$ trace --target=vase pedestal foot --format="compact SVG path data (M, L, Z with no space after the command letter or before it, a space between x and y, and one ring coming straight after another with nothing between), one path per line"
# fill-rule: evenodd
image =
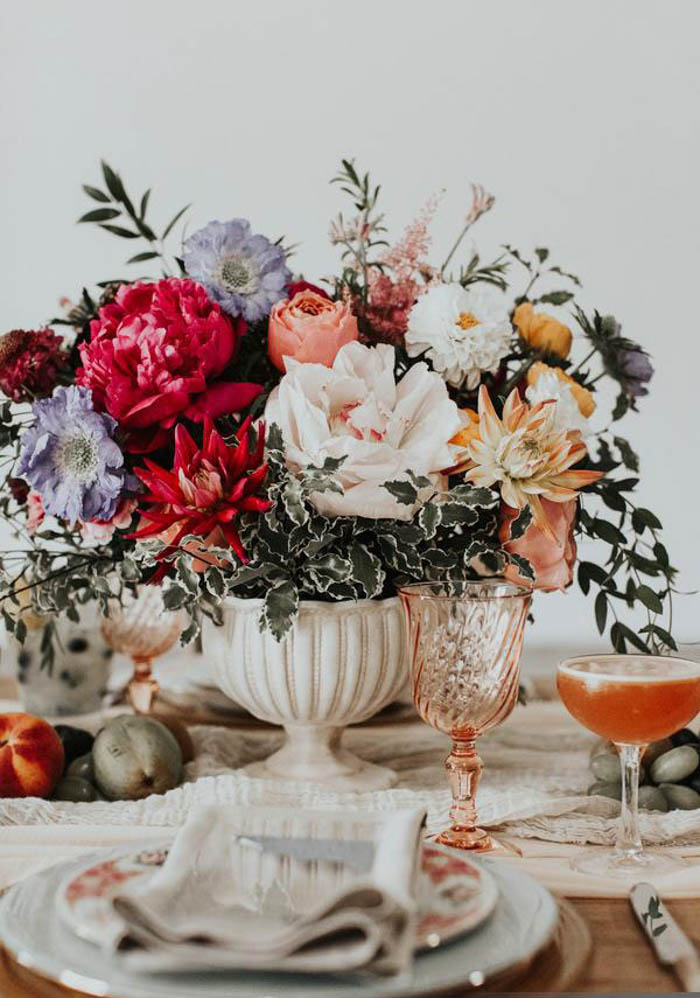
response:
M365 761L339 745L343 728L300 726L286 727L287 741L279 750L266 759L245 766L245 771L250 777L306 783L322 784L340 791L365 791L386 789L397 783L397 775L391 769Z

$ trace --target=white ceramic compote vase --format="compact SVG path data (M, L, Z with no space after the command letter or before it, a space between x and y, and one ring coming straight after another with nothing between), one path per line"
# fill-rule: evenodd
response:
M336 602L302 601L290 632L279 644L269 631L261 632L258 625L263 600L228 597L222 605L223 627L207 624L204 653L210 656L218 683L224 692L258 718L284 727L287 737L284 746L264 761L246 766L247 773L257 777L328 784L339 790L368 790L388 788L397 780L394 772L361 759L340 745L344 726L365 720L394 700L405 683L408 670L405 633L401 607L398 598Z

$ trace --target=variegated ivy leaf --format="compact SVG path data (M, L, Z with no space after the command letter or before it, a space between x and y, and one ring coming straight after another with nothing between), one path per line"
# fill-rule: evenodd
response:
M476 487L466 484L457 486L449 491L448 496L450 503L461 503L470 506L488 508L494 506L499 500L498 493L489 488L483 487Z
M165 609L170 610L175 610L180 608L186 604L191 598L187 590L181 586L171 581L163 585L162 598Z
M416 489L421 490L428 488L434 489L433 482L426 476L417 475L413 472L409 470L408 473L410 479Z
M304 490L301 481L293 476L289 476L284 487L279 494L285 511L294 524L301 526L306 523L309 517L304 501Z
M276 458L282 462L284 459L284 441L282 432L278 424L272 423L267 427L266 446L267 457L268 461L274 460Z
M507 553L506 556L510 562L518 568L520 575L535 582L535 572L530 562L522 556L511 553Z
M525 533L532 521L532 509L527 505L522 508L520 512L510 525L510 539L515 540L521 538Z
M370 552L363 544L357 542L352 544L349 550L349 554L352 565L352 576L354 580L361 584L364 589L364 594L368 599L381 594L385 580L385 573L377 556Z
M204 574L203 578L205 587L213 597L220 599L224 596L226 588L226 583L223 575L220 569L216 567L210 567Z
M414 577L420 573L421 563L420 555L414 546L400 546L395 538L389 533L378 538L381 551L390 567L400 573L404 573Z
M418 498L418 490L409 480L394 480L389 482L384 483L383 487L401 504L409 506L415 504Z
M427 539L433 539L441 522L441 508L437 503L429 502L422 506L418 514L418 521Z
M465 560L480 574L501 575L505 566L505 558L502 551L494 549L492 545L486 544L482 541L477 540L472 542L465 553ZM524 563L526 559L521 559Z
M461 564L461 557L459 552L455 551L445 551L437 548L433 548L423 552L423 562L426 572L432 569L431 573L432 577L449 569L454 568Z
M325 592L331 584L352 580L353 564L349 559L335 553L328 553L305 563L302 570L310 576L314 584L321 592Z
M298 608L298 594L297 589L292 579L287 578L278 582L267 591L261 617L261 627L269 629L278 642L289 632Z
M184 647L196 639L200 632L201 628L201 624L197 615L191 615L188 626L184 629L180 637L180 644Z
M452 502L448 500L441 505L441 524L446 527L459 525L466 526L472 525L478 522L479 516L479 511L474 506L457 502Z
M197 593L199 589L199 576L193 571L186 555L181 555L177 561L177 578L188 592L193 595Z
M277 564L273 562L264 562L255 566L249 565L244 565L239 567L233 576L228 579L228 589L232 590L259 580L273 577L280 572Z

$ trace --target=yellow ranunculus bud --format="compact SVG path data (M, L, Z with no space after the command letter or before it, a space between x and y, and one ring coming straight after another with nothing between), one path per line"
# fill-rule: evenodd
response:
M553 372L561 383L568 385L581 413L585 418L589 418L595 410L596 406L592 393L560 368L556 367L551 367L542 362L537 362L529 368L526 378L529 386L534 386L541 375L547 372Z
M522 339L531 346L544 352L554 354L564 359L569 355L572 342L572 334L568 326L548 314L535 312L531 302L523 302L514 310L513 321Z

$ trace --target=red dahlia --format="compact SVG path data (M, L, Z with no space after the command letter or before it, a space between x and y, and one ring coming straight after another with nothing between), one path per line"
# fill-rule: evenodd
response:
M229 446L216 430L211 419L205 416L202 447L198 447L182 423L175 429L175 453L173 470L167 471L146 458L146 469L134 468L135 472L149 490L142 500L153 505L141 511L142 517L151 523L130 535L137 538L161 536L168 544L158 555L158 560L163 561L173 554L185 536L194 535L204 538L204 546L230 546L243 564L248 561L235 525L238 514L245 512L265 512L273 505L258 494L264 483L268 468L264 460L265 428L261 423L254 438L250 417L240 426L237 445ZM160 581L167 572L167 564L162 564L151 581Z
M50 395L56 383L58 371L65 365L67 356L65 351L61 349L62 337L58 336L48 329L34 330L21 330L17 329L0 336L0 390L16 403Z

